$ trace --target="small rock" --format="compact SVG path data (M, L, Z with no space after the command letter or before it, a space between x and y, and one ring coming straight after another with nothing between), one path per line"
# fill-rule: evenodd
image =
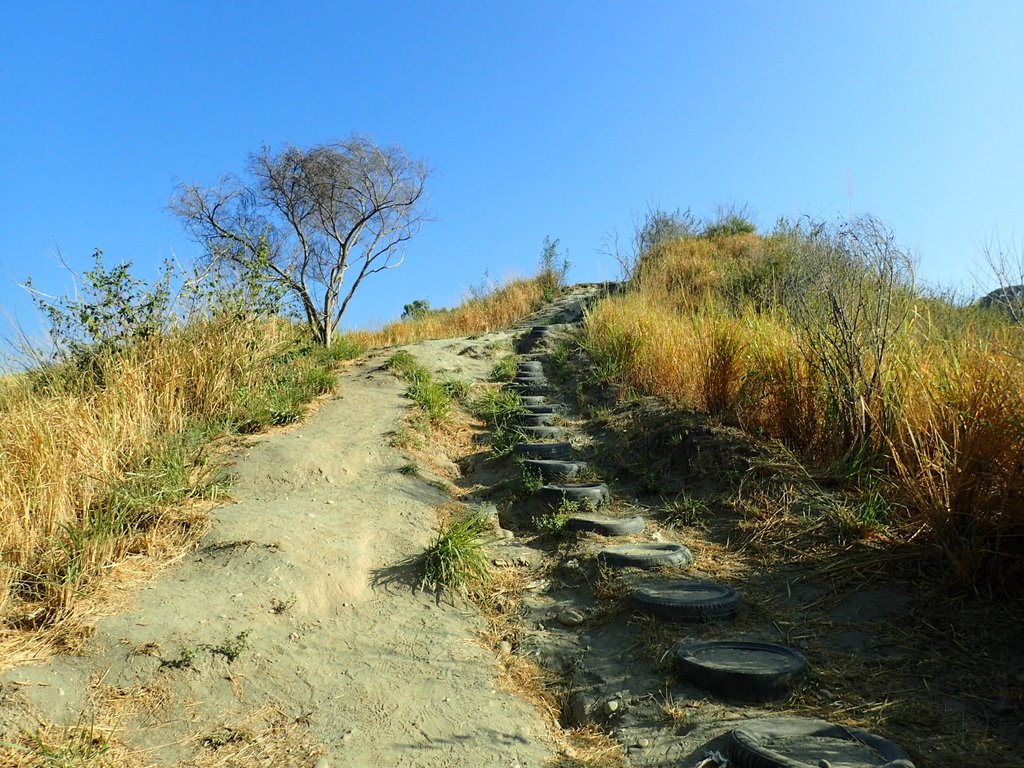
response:
M509 563L506 559L493 559L492 564L496 567L508 567Z
M558 621L565 626L574 627L581 625L584 622L585 618L582 614L577 611L569 609L561 611L558 615Z
M822 759L818 761L818 768L831 768L831 764L827 759Z
M618 711L620 707L620 702L615 699L606 701L603 708L606 715L611 715Z
M512 646L510 642L502 640L498 645L498 650L505 653L512 653Z
M334 500L326 500L325 504L330 505L336 504Z
M640 738L637 742L637 746L641 748L646 748L650 746L650 740L646 738Z

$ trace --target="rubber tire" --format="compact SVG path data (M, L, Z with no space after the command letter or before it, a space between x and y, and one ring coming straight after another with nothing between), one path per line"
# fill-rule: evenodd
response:
M538 497L552 506L558 506L564 499L569 501L592 505L596 508L610 501L610 494L606 484L595 482L552 484L543 486L538 492Z
M519 393L521 397L524 395L531 396L546 396L550 391L550 386L539 384L530 384L514 382L509 385L509 388Z
M518 374L527 373L543 373L543 362L540 360L523 360L518 363L517 372Z
M562 411L561 407L555 404L537 404L533 405L529 404L524 404L524 408L531 414L537 415L546 414L560 414Z
M589 466L583 461L565 461L550 459L525 459L523 463L524 468L540 473L546 483L559 480L570 480Z
M740 768L817 768L820 762L811 763L791 758L764 745L763 741L782 735L844 739L859 743L876 752L885 763L876 764L876 768L915 768L906 752L895 743L860 728L834 725L824 721L792 717L762 719L730 731L727 737L726 750L728 757Z
M633 544L603 549L598 554L598 558L610 565L618 567L634 567L644 569L650 569L671 566L683 567L689 565L693 558L692 554L685 546L678 544L662 543L660 544Z
M567 529L580 532L592 532L607 536L621 536L641 533L645 528L645 519L639 516L627 517L614 517L596 514L569 515L566 525Z
M517 386L534 387L545 387L552 383L542 377L531 378L525 377L521 378L517 376L511 382Z
M739 594L730 587L712 582L694 580L651 581L630 594L629 601L633 608L641 612L676 621L704 621L735 616L739 601ZM696 591L711 591L719 594L697 598L693 596Z
M567 442L524 442L516 445L513 449L514 455L530 459L548 459L571 460L573 456L573 450L571 444Z
M523 426L554 426L559 417L553 413L527 413L519 417L519 423Z
M528 437L532 439L541 440L564 440L566 433L564 428L555 426L521 426L520 431Z
M548 407L547 405L547 398L542 395L525 395L520 398L523 405L528 409L532 406Z
M726 700L748 703L760 703L785 699L806 678L808 667L806 659L794 649L774 643L739 641L705 641L680 644L675 651L676 668L681 676L698 687ZM779 668L763 671L746 668L730 668L708 662L698 663L698 654L703 650L728 649L740 651L759 651L772 654L773 658L779 660Z

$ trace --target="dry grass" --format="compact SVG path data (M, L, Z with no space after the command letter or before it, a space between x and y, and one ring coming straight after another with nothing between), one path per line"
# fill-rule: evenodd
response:
M267 391L280 383L278 355L296 347L295 331L283 324L249 325L227 322L198 323L167 336L152 338L118 354L96 359L86 370L67 366L35 371L3 389L0 411L5 427L0 436L0 524L0 626L0 669L59 648L72 649L83 632L79 622L102 607L123 585L145 578L179 554L206 529L201 507L181 503L215 494L219 488L211 479L207 441L235 426L250 429L269 418L266 410L283 407ZM305 370L292 360L290 370Z
M545 286L539 278L513 280L485 295L473 295L454 309L431 311L412 319L390 323L376 331L356 331L348 333L346 337L364 347L384 347L407 344L421 340L478 334L507 328L516 324L540 306L544 302Z
M863 417L871 422L866 445L852 445L834 406L836 398L820 371L836 362L817 359L781 303L769 301L779 243L746 235L730 238L683 240L658 246L636 271L632 293L601 302L588 316L583 340L600 378L634 394L657 396L674 406L708 413L786 445L817 470L839 471L887 498L893 519L884 521L900 529L905 540L922 534L941 545L961 578L1006 586L1020 581L1024 534L1024 398L1019 382L1024 379L1024 333L1018 328L980 320L974 323L953 307L937 307L935 299L914 300L910 321L896 329L881 370L881 390L875 393Z

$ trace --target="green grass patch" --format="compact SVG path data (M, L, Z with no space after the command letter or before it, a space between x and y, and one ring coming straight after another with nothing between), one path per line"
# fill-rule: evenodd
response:
M483 535L489 529L489 519L482 511L478 510L465 516L452 520L439 533L422 558L423 570L420 582L421 588L439 591L443 590L466 597L479 592L479 589L491 579Z

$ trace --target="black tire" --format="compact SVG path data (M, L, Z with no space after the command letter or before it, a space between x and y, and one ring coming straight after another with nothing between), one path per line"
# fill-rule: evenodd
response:
M523 466L531 471L540 473L545 482L571 479L588 467L587 463L580 461L563 461L551 459L527 459L523 461Z
M544 395L525 395L520 398L524 406L527 408L539 406L546 407L547 399Z
M528 413L520 416L519 421L522 426L554 426L559 417L553 413L542 413L538 414L532 413Z
M538 496L540 500L552 506L557 507L563 499L574 502L578 502L591 505L595 508L609 502L610 494L606 484L597 482L586 482L584 483L571 483L546 485L539 489Z
M682 567L690 564L693 558L692 553L683 545L671 543L650 543L648 544L630 544L611 547L601 550L598 554L598 558L610 565L618 567L633 567L645 569L651 569L666 566L675 566Z
M555 426L521 426L520 431L528 437L532 439L541 440L564 440L566 432L564 428Z
M532 377L522 377L518 376L512 380L512 383L518 386L537 387L546 387L550 382L542 376Z
M794 649L774 643L739 641L684 642L676 650L676 668L680 675L698 687L726 700L748 703L760 703L786 698L807 677L808 665L803 656Z
M517 382L512 382L509 387L520 394L520 396L545 396L549 393L550 389L547 385L541 384L532 384Z
M530 414L558 414L562 412L562 410L560 406L553 404L528 404L524 403L524 407Z
M676 621L703 621L734 616L738 608L739 596L735 590L725 585L695 580L649 581L630 594L629 600L633 608L642 612Z
M543 362L540 360L523 360L518 363L517 372L521 374L529 372L534 373L543 373Z
M567 442L524 442L516 445L513 449L514 455L529 459L551 459L568 460L572 459L573 451L571 444Z
M726 742L727 756L740 768L817 768L823 758L834 764L874 766L878 768L913 768L913 764L904 750L896 744L865 730L853 727L834 725L821 720L792 717L780 717L755 720L729 732Z
M582 532L592 532L607 536L620 536L641 533L645 527L645 521L641 516L625 517L614 517L597 514L575 514L568 517L566 527L570 530Z

